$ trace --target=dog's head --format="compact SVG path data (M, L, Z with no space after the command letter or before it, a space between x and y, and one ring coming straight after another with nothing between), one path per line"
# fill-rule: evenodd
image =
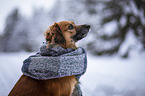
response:
M50 26L48 30L44 33L46 41L48 42L48 46L50 44L58 44L65 48L71 48L76 49L77 47L76 48L75 43L79 40L80 40L86 36L89 31L90 27L90 25L75 25L75 23L71 21L63 21L55 23L51 26Z

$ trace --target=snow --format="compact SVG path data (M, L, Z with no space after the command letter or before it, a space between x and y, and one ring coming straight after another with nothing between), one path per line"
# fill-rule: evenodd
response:
M123 43L122 42L120 49L119 47L119 51L118 54L122 55L126 53L128 51L142 50L143 46L136 37L134 33L133 34L133 30L130 29L128 33L127 32L126 37Z
M88 63L87 72L81 77L80 81L84 96L144 96L145 94L145 75L144 77L145 69L145 64L144 62L145 52L140 52L134 51L128 59L123 59L119 57L114 55L115 56L96 57L89 54L88 55ZM25 59L29 56L36 53L30 53L20 52L18 53L0 53L0 62L1 60L0 69L0 92L1 96L7 96L10 91L13 87L14 85L22 74L21 71L21 67L24 59Z
M29 56L29 55L33 53L0 53L0 62L1 60L0 67L0 90L1 88L0 92L0 96L7 96L7 95L14 85L21 75L22 74L21 72L21 68L23 60Z
M117 22L114 20L110 22L105 24L103 28L102 29L103 32L109 36L113 35L116 31L117 27Z
M132 55L130 58L126 59L122 59L118 57L113 56L109 57L96 57L89 55L88 56L88 68L86 73L81 79L82 91L83 89L84 96L144 96L145 94L145 78L143 74L144 74L145 70L145 65L144 61L145 53L138 54L134 53L132 53Z

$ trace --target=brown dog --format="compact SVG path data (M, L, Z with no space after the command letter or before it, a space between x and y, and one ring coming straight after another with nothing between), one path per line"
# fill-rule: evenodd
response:
M9 96L71 96L71 94L72 94L76 84L77 84L78 81L77 80L75 77L76 76L68 76L60 78L44 80L39 80L33 79L24 75L21 76L21 77L15 85L14 87L9 94ZM64 48L68 48L77 49L77 48L75 44L77 41L85 37L87 34L90 28L90 25L75 25L74 22L70 21L60 21L62 22L55 23L51 26L49 28L44 34L47 42L48 42L48 46L47 47L51 44L57 44L63 47Z

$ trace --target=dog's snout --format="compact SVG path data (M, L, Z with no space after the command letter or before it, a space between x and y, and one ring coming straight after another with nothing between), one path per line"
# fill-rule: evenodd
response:
M88 33L91 26L87 24L83 24L85 25L79 25L77 28L75 37L74 35L73 38L76 42L81 39L87 36Z
M91 26L90 25L86 25L86 28L90 29Z
M91 29L90 28L91 26L86 24L82 26L84 27L83 28Z

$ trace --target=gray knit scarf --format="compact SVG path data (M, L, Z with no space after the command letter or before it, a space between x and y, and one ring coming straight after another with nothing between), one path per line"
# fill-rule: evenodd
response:
M65 49L60 46L56 45L52 45L48 47L50 48L46 48L46 45L44 45L40 47L40 52L39 52L35 55L33 55L29 57L25 60L23 62L22 70L23 74L32 78L40 80L44 80L48 79L59 78L61 77L75 75L78 80L86 71L87 65L87 61L86 52L83 48L79 47L79 48L75 50L70 48Z

